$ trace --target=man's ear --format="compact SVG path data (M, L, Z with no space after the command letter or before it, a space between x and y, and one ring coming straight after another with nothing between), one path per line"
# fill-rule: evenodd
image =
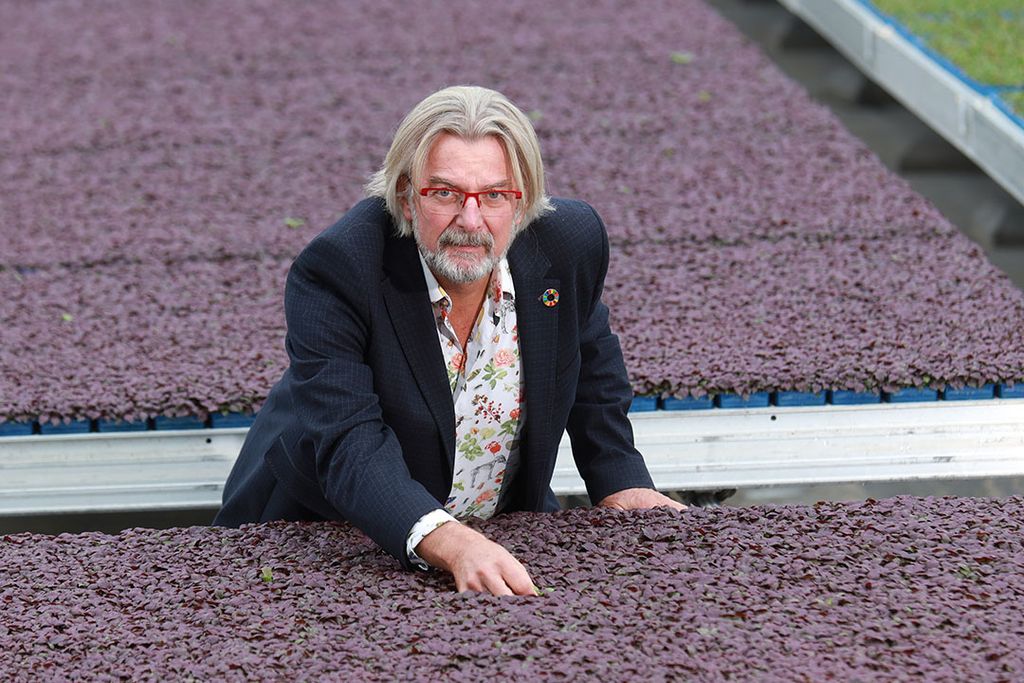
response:
M403 176L398 180L396 188L399 202L402 209L402 213L406 220L412 221L412 209L410 205L410 195L409 190L410 184L407 176Z

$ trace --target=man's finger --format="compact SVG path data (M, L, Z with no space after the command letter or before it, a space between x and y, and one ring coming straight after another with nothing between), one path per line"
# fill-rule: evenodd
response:
M490 592L482 574L478 573L467 573L461 581L462 587L458 592ZM457 579L457 589L459 582Z
M684 504L669 497L659 493L659 495L664 501L661 505L677 510L684 510L688 508L688 506Z
M526 596L535 596L536 594L534 583L523 565L512 557L512 562L508 563L503 566L503 577L505 582L515 595Z
M515 595L524 596L535 596L538 594L532 581L528 575L522 576L506 577L506 582L509 586Z
M495 572L494 574L488 574L483 577L483 584L487 591L496 596L511 596L513 593L500 573Z

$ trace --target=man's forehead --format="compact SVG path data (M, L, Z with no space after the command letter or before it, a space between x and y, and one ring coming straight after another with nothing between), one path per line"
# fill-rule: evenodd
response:
M440 186L460 187L460 182L442 175L431 175L426 180L427 184L433 187ZM512 180L507 177L503 177L484 184L483 189L496 188L513 185Z
M476 180L481 180L480 176L485 176L489 184L495 184L503 180L507 181L511 175L507 152L496 136L490 135L478 138L468 139L445 132L435 140L428 151L423 172L427 179L439 179L452 185L470 175Z

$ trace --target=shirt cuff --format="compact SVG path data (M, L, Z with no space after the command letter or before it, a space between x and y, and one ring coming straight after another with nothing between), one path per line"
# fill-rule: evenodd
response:
M445 510L438 508L424 515L414 524L409 533L406 543L406 551L409 561L416 567L425 571L431 569L429 565L415 553L414 549L427 535L449 521L458 521Z

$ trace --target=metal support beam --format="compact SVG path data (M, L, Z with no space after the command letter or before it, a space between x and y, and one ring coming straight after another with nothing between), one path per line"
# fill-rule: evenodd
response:
M940 401L925 403L651 412L631 414L637 446L644 455L657 485L662 490L691 490L852 481L884 481L932 478L968 478L1024 475L1024 399L995 399L979 401ZM206 508L219 506L223 485L244 439L246 428L179 431L10 437L0 439L0 516L60 513ZM566 437L561 444L552 484L557 494L584 493Z
M978 401L832 406L794 408L724 409L685 414L661 412L631 415L637 442L658 488L665 490L692 490L796 484L941 478L968 478L1024 475L1024 400L1015 399ZM566 442L562 442L552 487L560 494L585 492L584 486L576 471Z
M778 0L782 5L816 29L854 64L971 159L1024 205L1024 129L995 105L989 97L971 87L928 56L857 0Z
M206 508L219 506L224 483L245 438L246 428L210 429L8 437L0 439L0 515L9 515Z

